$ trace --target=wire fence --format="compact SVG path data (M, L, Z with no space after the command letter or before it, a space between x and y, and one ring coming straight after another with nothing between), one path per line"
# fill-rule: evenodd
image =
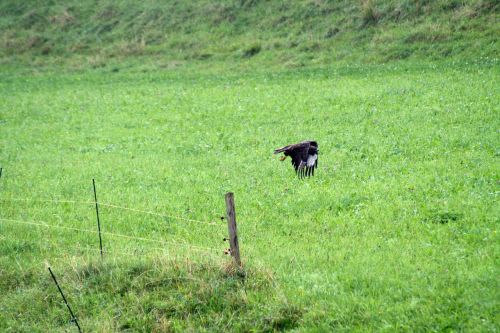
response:
M139 209L98 201L98 205L101 206L119 210L135 212L141 214L174 220L184 221L196 223L202 225L217 227L221 227L223 229L227 228L227 224L194 219L176 215L168 214L147 210ZM95 201L74 200L62 199L44 199L22 198L0 198L0 201L9 202L7 201L16 202L33 202L67 204L95 205ZM255 223L248 224L239 226L240 229L245 230L245 235L243 235L239 238L263 237L263 232L258 232L256 228L263 228ZM263 214L252 215L252 219L261 221L264 220ZM274 231L270 228L265 229L265 234L272 234ZM221 220L220 216L212 220ZM310 231L313 233L318 230L315 229Z
M202 251L216 251L217 249L213 248L198 246L187 243L168 241L128 235L103 231L102 230L101 234L110 236L142 241L153 242L166 245L167 246L173 245L178 246L190 247L190 248ZM61 229L82 232L95 234L99 232L96 230L85 229L56 225L51 224L44 221L29 221L13 219L1 218L0 217L0 221L8 222L27 225L32 225L41 227Z
M213 222L189 218L177 215L167 214L149 210L138 209L115 204L96 201L72 200L62 198L58 199L17 198L0 198L0 202L33 202L59 204L88 205L97 205L123 211L128 211L162 218L189 222L214 227L225 227L225 225ZM148 246L148 250L160 251L165 252L168 248L175 247L176 249L181 246L185 250L193 251L209 255L222 254L224 249L204 246L195 245L187 242L156 239L106 231L101 231L100 234L109 237L164 245L164 248L154 247ZM55 229L85 233L98 234L98 230L79 228L66 225L58 225L39 220L28 220L4 217L0 217L0 223L6 223L29 226L34 226L38 228L44 228ZM102 253L118 253L129 256L136 256L136 253L111 250L105 248ZM100 248L89 248L87 250L100 251Z
M214 222L198 220L196 219L188 218L176 215L166 214L148 210L143 210L114 204L102 202L98 201L97 204L100 206L129 211L166 218L185 221L207 225L216 226L225 226L222 224L218 224ZM94 201L85 201L73 200L61 199L63 200L55 199L42 199L20 198L0 198L0 201L23 202L31 202L54 203L60 204L62 203L77 204L90 205L94 205L97 203Z
M127 207L112 204L104 203L99 203L101 202L97 203L101 206L131 211L145 214L150 215L167 218L187 221L190 222L199 223L207 225L218 226L223 226L223 225L213 222L197 220L178 216L172 215L168 215L155 212L151 211L141 210L133 208Z
M168 256L170 258L175 258L176 253L180 258L184 258L187 253L189 253L189 248L181 254L184 255L178 255L179 252L170 251L166 248L153 247L149 246L144 248L124 249L117 249L114 247L111 249L107 248L103 249L103 253L107 258L130 257L134 258L141 257L141 258L148 257ZM99 253L100 249L96 247L86 246L82 247L81 246L77 247L72 247L73 252L66 253L69 255L82 252L87 253ZM199 254L206 258L208 257L219 260L222 259L221 255L222 251L213 252L195 251ZM64 250L68 249L65 245ZM60 246L56 246L56 248L60 248Z

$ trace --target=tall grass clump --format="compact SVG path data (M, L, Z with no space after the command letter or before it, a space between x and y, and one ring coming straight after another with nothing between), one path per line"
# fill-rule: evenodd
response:
M381 14L376 7L375 1L373 0L363 0L361 4L361 11L362 25L365 26L376 24L379 20L381 16Z

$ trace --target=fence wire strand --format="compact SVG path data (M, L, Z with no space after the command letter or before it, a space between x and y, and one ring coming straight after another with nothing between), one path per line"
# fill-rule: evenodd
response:
M112 236L143 241L154 242L166 245L182 246L201 251L209 252L214 251L218 251L218 249L206 247L192 245L187 243L183 243L170 241L166 241L155 239L151 239L142 237L132 236L122 234L107 232L104 231L100 234ZM74 227L60 226L50 224L44 221L27 221L14 219L0 218L0 221L12 222L14 223L52 228L62 229L82 232L91 233L98 233L98 231L94 230L75 228Z
M206 225L219 226L225 226L222 224L218 224L214 222L210 222L198 220L172 215L168 215L159 213L152 211L141 210L133 208L127 207L111 204L98 202L99 205L107 207L120 209L125 210L141 213L151 215L175 219L182 220L190 222L198 223Z
M170 215L159 213L153 211L143 210L102 202L97 201L97 204L100 206L124 210L150 215L161 217L186 221L205 225L218 226L225 226L222 224L218 224L214 222L211 222L193 219L183 217L174 215ZM83 204L94 205L96 201L87 201L67 200L65 199L61 200L39 199L15 198L0 198L0 201L7 201L40 202L64 203L79 204Z
M22 198L0 198L0 201L12 201L37 202L41 202L62 203L83 204L95 204L95 202L93 201L80 201L74 200L60 199L62 200L56 199L42 199Z
M154 250L154 253L166 254L170 254L172 251L157 247L146 247L148 248L135 249L134 252L119 250L115 250L103 249L103 254L114 255L119 254L131 257L135 257L149 250ZM100 252L100 248L86 247L75 248L75 249L85 251ZM221 259L221 257L216 255L213 251L209 252L202 252L200 253L207 254L214 258ZM147 255L151 255L153 253L147 253ZM220 253L224 253L221 250Z

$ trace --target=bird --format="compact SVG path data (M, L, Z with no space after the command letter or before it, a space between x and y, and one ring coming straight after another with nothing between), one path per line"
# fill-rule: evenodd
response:
M292 160L291 162L299 178L314 176L314 171L317 167L318 163L318 151L319 153L318 144L316 141L302 141L302 142L285 146L274 150L274 154L285 153L279 160L284 161L289 155Z

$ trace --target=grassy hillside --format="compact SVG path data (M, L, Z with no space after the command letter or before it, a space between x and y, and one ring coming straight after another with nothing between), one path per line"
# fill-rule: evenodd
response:
M149 1L27 1L5 0L0 3L0 55L3 63L22 62L39 66L46 63L63 64L77 68L114 66L135 58L145 59L160 68L173 68L187 64L237 63L241 65L272 65L290 67L347 62L380 62L409 58L434 60L443 58L476 59L483 57L497 57L498 45L500 4L493 0L407 0L403 1L387 0L336 1L318 0L288 2L256 0L207 1Z

